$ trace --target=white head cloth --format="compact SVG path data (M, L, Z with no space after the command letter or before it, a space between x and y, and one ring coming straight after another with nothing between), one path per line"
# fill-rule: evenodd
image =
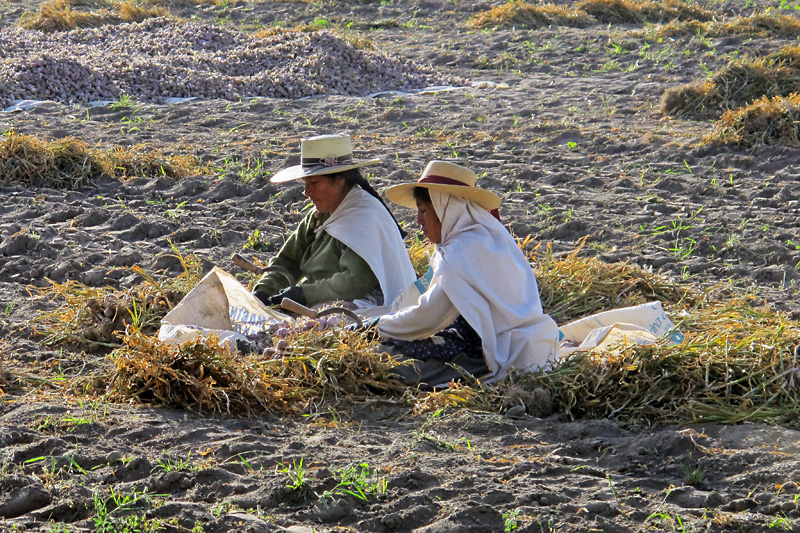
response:
M342 202L316 231L324 231L347 246L366 261L377 278L384 296L384 304L389 304L403 291L416 280L416 275L396 223L384 205L369 193L359 187L353 187Z
M494 216L471 200L431 190L430 195L435 210L442 224L442 239L431 259L431 266L434 270L431 285L440 284L458 311L480 336L487 364L492 372L487 381L499 380L512 368L524 370L543 365L555 358L558 342L558 327L550 316L543 313L536 279L529 263L513 238L506 229Z

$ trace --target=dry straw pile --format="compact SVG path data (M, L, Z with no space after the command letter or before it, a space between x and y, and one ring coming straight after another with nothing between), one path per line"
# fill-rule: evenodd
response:
M474 16L469 21L470 26L476 28L535 28L555 25L573 27L588 27L594 22L587 13L576 9L552 4L537 5L528 3L522 0L514 0L502 5L494 7L487 11Z
M764 144L794 147L800 146L800 93L795 93L786 98L778 96L771 98L764 96L751 104L733 111L727 111L720 120L716 122L711 132L703 138L703 142L733 144L746 147L752 147Z
M232 415L317 413L335 410L379 396L405 402L417 412L457 407L504 412L511 409L541 416L556 412L574 419L611 417L627 422L671 422L704 421L732 423L748 420L791 421L800 401L800 325L738 293L733 287L716 287L705 292L689 286L683 286L627 263L606 264L596 259L581 257L580 244L574 252L557 258L549 248L528 251L539 280L545 308L561 323L593 312L659 299L687 337L679 347L662 344L646 347L621 345L603 352L574 354L539 372L512 376L491 387L469 378L440 392L405 391L390 372L394 363L374 351L374 342L353 331L306 331L289 337L288 347L277 353L233 355L211 339L172 347L157 341L141 322L126 322L126 332L118 332L124 343L107 355L114 368L105 367L95 379L95 388L111 401L135 401L184 407L201 413L223 413ZM53 286L52 295L68 298L68 305L45 320L52 327L61 320L61 336L50 333L50 341L65 340L64 331L82 331L97 325L98 315L90 310L100 295L78 297L77 286ZM147 277L137 293L164 294L169 283ZM199 269L179 279L183 292L199 279ZM115 314L135 316L133 304L125 311L115 307ZM160 315L154 309L148 323L154 328ZM134 298L139 309L148 301ZM417 244L417 253L423 255L425 247ZM527 248L529 238L520 243Z
M683 3L676 0L666 0L662 2L655 2L647 0L583 0L572 6L565 6L553 4L533 4L520 0L512 0L505 4L494 7L471 18L469 24L476 28L533 28L551 26L586 27L598 24L614 24L655 23L676 20L695 20L706 21L713 19L713 13L697 6Z
M418 404L424 411L452 406L489 410L505 410L517 406L536 416L552 412L563 413L571 419L611 418L630 423L699 422L732 423L767 420L780 423L795 424L800 398L800 323L791 321L767 308L754 306L747 298L732 298L726 301L714 300L709 297L699 305L682 310L679 327L686 335L685 341L679 346L658 345L647 347L622 345L612 350L593 353L575 353L544 371L512 376L495 386L460 386L432 394Z
M662 276L628 263L606 263L592 257L583 257L581 253L586 237L577 243L573 251L563 257L556 257L548 245L543 251L537 246L527 254L536 271L543 308L560 324L609 309L632 306L656 300L677 305L691 304L696 297L689 286L682 286ZM524 250L530 242L530 236L519 244Z
M49 0L41 4L38 14L27 14L21 18L20 24L27 29L36 30L45 32L66 31L78 28L93 28L111 24L117 24L143 21L148 18L167 16L169 12L165 8L157 6L145 6L131 0L110 2L106 1L66 0ZM79 6L89 7L89 11L72 9Z
M744 36L758 38L774 38L795 39L800 33L800 21L796 17L765 11L746 16L738 16L716 20L708 19L682 20L674 20L667 23L646 28L642 31L632 31L632 35L643 35L651 39L681 36L701 36L705 38L714 38L736 36Z
M69 281L61 284L53 282L51 286L38 289L39 296L58 300L63 303L54 311L42 314L32 320L31 325L41 335L43 344L77 347L89 353L107 351L121 346L126 333L130 328L138 334L154 334L160 326L160 321L202 277L201 261L193 255L184 256L176 251L175 255L183 265L184 271L179 277L159 279L135 265L129 269L143 278L142 282L126 290L118 290L106 287L90 287L76 281Z
M177 345L167 345L147 336L136 333L126 336L125 345L108 356L117 364L109 389L115 396L123 400L134 399L143 402L183 407L201 413L215 413L246 415L269 413L295 414L320 412L330 405L364 401L368 395L400 393L404 387L388 371L398 363L384 359L372 349L372 344L357 333L341 330L323 332L305 332L290 338L289 349L272 357L261 354L239 355L221 347L213 337Z
M647 0L582 0L576 4L577 8L585 11L599 22L605 24L654 23L676 20L695 20L708 21L714 18L714 13L697 5L682 2L677 0L666 0L659 2L655 2Z
M787 97L800 90L800 45L790 45L761 58L735 60L704 82L687 84L669 89L662 95L660 106L662 114L696 119L717 118L726 110L734 110L762 98Z
M800 325L764 307L756 307L745 298L733 298L723 301L710 299L687 311L679 326L688 335L681 346L658 345L651 347L620 346L617 350L595 354L577 354L564 361L551 372L521 378L521 382L546 388L552 395L554 404L573 418L613 417L633 421L696 421L734 423L749 420L783 420L794 417L800 401Z
M0 137L0 184L20 183L27 186L74 190L89 187L103 174L118 179L142 176L152 177L165 176L175 179L205 173L206 169L200 165L195 157L182 155L166 155L154 147L141 144L126 148L118 147L105 150L91 147L82 141L71 137L51 141L11 131Z

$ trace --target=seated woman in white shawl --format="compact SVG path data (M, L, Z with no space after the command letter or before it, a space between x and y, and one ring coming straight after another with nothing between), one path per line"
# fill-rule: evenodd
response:
M279 183L303 179L305 183L305 194L315 206L268 264L286 269L294 278L303 281L298 285L290 286L286 277L278 272L268 272L261 277L252 292L267 305L279 305L284 297L309 306L324 302L358 300L361 306L389 304L417 278L405 248L402 232L393 216L376 192L360 174L359 167L375 163L379 160L353 160L350 136L340 134L317 136L301 140L301 164L280 171L269 181Z
M433 161L427 167L418 182L393 186L386 191L386 198L401 206L418 209L417 220L427 238L436 245L429 264L433 274L429 287L414 305L383 316L377 322L377 333L383 339L380 348L398 359L410 361L396 370L406 382L428 388L446 384L461 377L461 370L488 381L500 379L512 368L525 369L543 365L555 357L559 332L555 321L542 310L536 278L529 263L513 238L499 220L500 196L475 186L477 176L469 169L447 162Z

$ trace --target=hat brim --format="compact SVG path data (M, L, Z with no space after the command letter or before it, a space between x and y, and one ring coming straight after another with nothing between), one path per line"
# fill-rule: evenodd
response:
M501 197L495 193L484 189L481 189L465 186L429 183L405 183L389 187L385 192L385 195L388 200L398 205L412 209L416 209L416 201L413 194L415 188L420 187L468 199L473 201L488 211L499 208L501 201Z
M378 163L382 160L376 159L370 160L355 161L346 165L339 165L327 167L322 165L311 167L305 167L298 165L287 168L280 171L270 178L270 182L275 183L281 183L312 176L334 174L361 167Z

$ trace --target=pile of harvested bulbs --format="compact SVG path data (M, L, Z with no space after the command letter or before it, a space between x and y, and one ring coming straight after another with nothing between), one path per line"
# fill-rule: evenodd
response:
M346 325L346 321L337 316L333 315L316 318L306 318L292 322L286 321L269 325L265 330L253 335L247 335L248 343L240 343L238 347L241 352L252 352L265 353L270 355L287 350L289 346L289 337L301 333L314 330L321 331L328 329L334 329Z
M455 85L463 81L416 65L407 59L357 48L330 31L305 32L290 31L262 37L219 26L155 18L143 22L51 33L14 27L0 31L0 107L5 108L15 100L51 100L67 103L87 103L97 101L116 101L124 94L140 102L162 103L168 97L195 97L233 100L254 97L298 98L321 94L361 96L387 90L412 90L434 85Z

